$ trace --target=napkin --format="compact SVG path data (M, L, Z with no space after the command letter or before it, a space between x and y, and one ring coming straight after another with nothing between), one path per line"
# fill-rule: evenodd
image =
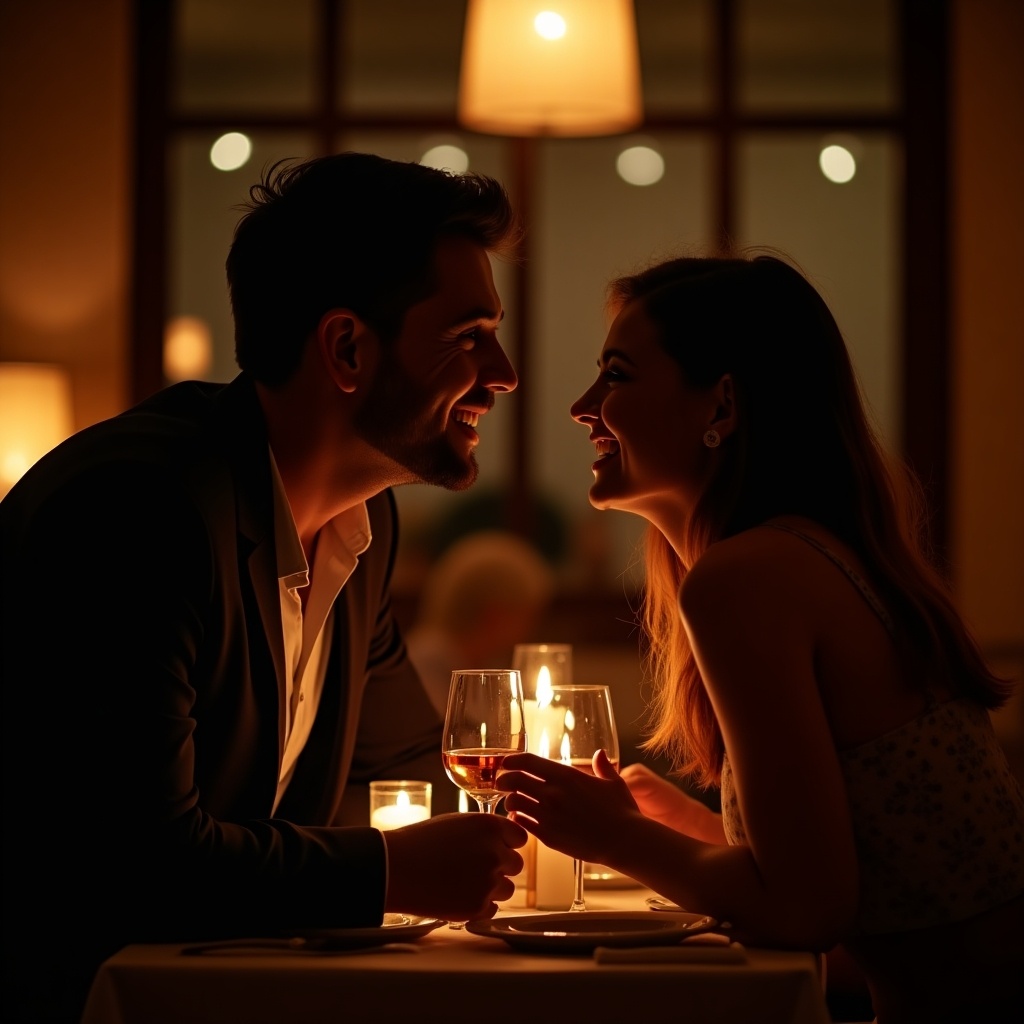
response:
M704 933L687 939L677 945L669 945L634 947L597 947L594 951L594 958L597 963L617 964L700 963L747 963L746 950L740 943L730 940L728 936L715 933Z

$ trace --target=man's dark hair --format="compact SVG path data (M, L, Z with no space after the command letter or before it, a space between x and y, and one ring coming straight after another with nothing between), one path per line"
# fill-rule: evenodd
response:
M519 233L507 192L498 180L476 173L459 174L363 153L346 152L297 163L292 160L279 161L266 170L260 183L252 185L225 264L235 325L235 350L238 366L269 387L286 382L299 363L304 345L325 311L340 307L352 309L387 342L397 336L408 308L434 292L433 257L438 241L449 235L464 235L501 257L513 254Z

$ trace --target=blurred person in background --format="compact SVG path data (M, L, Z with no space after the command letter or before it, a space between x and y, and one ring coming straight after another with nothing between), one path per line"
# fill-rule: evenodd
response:
M553 597L555 578L553 570L534 545L507 531L482 529L458 539L447 548L429 570L418 606L415 621L407 634L407 649L440 716L445 716L452 670L459 668L510 666L514 644L528 641Z

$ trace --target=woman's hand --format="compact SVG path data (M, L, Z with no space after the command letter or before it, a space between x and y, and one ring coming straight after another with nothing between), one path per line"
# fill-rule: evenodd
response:
M640 812L626 784L613 767L603 750L598 750L592 761L593 774L566 764L527 753L507 755L496 787L506 792L505 808L511 818L532 833L548 847L579 859L615 866L610 853L609 841L631 817L640 817Z
M713 843L726 843L720 816L668 780L658 775L647 766L638 762L622 768L621 777L626 783L641 813L677 831L703 841Z

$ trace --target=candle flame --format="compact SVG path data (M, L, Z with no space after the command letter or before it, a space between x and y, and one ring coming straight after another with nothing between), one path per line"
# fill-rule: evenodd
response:
M575 726L575 720L574 715L571 709L567 709L565 713L564 724L564 728L568 731L572 731Z
M553 692L550 671L546 665L542 665L538 670L536 684L536 698L538 708L543 708L550 704L553 698Z
M561 749L561 761L566 764L571 763L571 753L570 738L567 732L562 736Z
M537 752L540 757L549 758L550 744L549 734L546 728L542 730L539 740Z
M410 798L408 792L404 790L399 790L396 799L396 806L401 807L408 807L410 804Z

